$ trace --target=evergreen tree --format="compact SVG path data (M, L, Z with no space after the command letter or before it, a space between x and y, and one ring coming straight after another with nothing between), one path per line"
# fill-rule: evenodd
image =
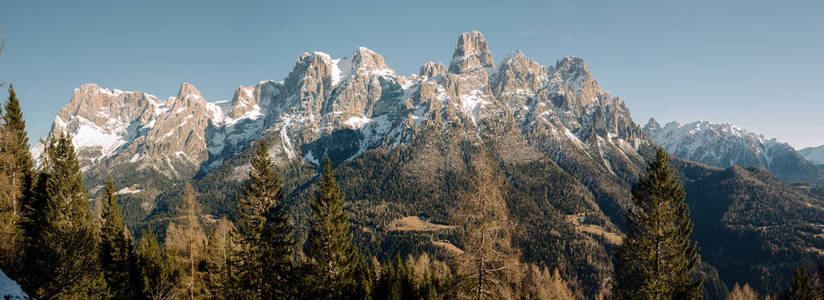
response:
M781 300L811 300L816 299L815 293L812 288L809 277L805 268L804 267L800 267L795 269L791 280L790 289L782 293L780 297Z
M44 299L59 298L94 297L104 295L106 290L99 258L99 238L95 224L92 219L87 196L82 184L82 177L71 139L64 134L53 138L46 149L47 161L44 169L38 177L36 193L27 207L23 226L26 232L26 254L25 273L20 280L24 288L34 297Z
M157 300L168 299L174 299L177 295L178 291L177 287L181 277L181 273L172 260L159 245L155 235L144 231L138 240L135 252L136 270L138 275L141 294L141 298Z
M113 183L110 178L106 183L104 190L103 209L102 208L103 224L101 234L101 259L102 267L108 288L110 298L122 299L131 298L132 289L130 279L132 248L131 240L126 235L119 206L117 200Z
M655 158L650 161L645 175L641 177L632 192L635 207L626 212L627 235L619 251L616 263L616 296L620 299L698 299L703 296L702 279L694 280L690 275L694 272L699 258L697 245L689 238L692 231L688 208L684 201L685 193L672 169L669 165L667 154L662 148L658 148Z
M31 156L29 149L29 141L27 136L26 127L19 101L11 85L9 87L9 97L5 104L3 118L3 128L2 135L10 137L8 143L3 146L5 151L12 154L12 167L11 174L14 174L15 179L14 186L21 186L25 189L31 182L33 175Z
M397 300L414 299L427 299L425 293L421 293L423 289L418 289L413 271L409 265L398 256L397 256L394 263L391 260L387 261L382 265L380 278L372 294L375 299L393 299Z
M9 85L9 97L5 103L2 115L3 122L0 126L0 267L12 276L16 277L20 267L22 258L22 237L24 233L19 229L26 195L31 187L33 176L32 164L29 149L27 134L19 102L12 86Z
M344 204L343 195L335 180L331 167L331 161L327 158L317 192L310 204L314 217L310 222L310 229L306 248L307 260L311 274L307 278L309 282L307 286L312 298L338 299L347 298L362 298L368 296L368 279L364 276L368 271L359 252L352 242L353 238L349 229L350 225L348 215L343 209Z
M238 266L237 287L243 298L287 298L297 293L293 275L292 255L293 243L290 236L291 230L289 226L283 198L283 193L279 175L274 171L267 144L261 141L256 156L251 160L250 179L245 191L245 197L239 200L239 207L237 220L238 240L240 247L236 259Z
M233 248L232 236L234 229L233 224L225 218L222 218L212 232L208 239L208 243L204 265L205 280L206 284L208 297L212 299L230 299L231 293L231 255Z
M272 165L265 142L262 142L257 157L253 160L252 165L256 172L255 177L250 176L254 180L249 187L250 193L257 193L262 196L267 193L272 196L264 202L264 222L262 228L260 245L261 251L261 269L263 273L264 296L276 298L288 298L294 296L297 292L292 260L294 243L290 236L291 228L288 223L288 217L283 197L282 186L278 174L272 171ZM267 188L264 194L260 188Z

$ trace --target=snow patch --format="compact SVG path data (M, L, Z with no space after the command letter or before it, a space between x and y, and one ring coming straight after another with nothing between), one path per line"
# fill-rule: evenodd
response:
M483 92L479 89L471 92L471 93L461 96L461 110L470 117L473 123L477 126L477 121L480 117L480 110L482 106L489 103L482 99Z
M7 299L30 299L26 293L22 289L15 281L8 277L2 269L0 269L0 298Z
M316 165L320 166L319 162L314 156L310 150L303 158L305 162Z
M288 158L292 158L296 157L290 140L288 136L288 127L293 119L287 118L284 122L281 128L280 133L281 140L284 152Z
M126 143L122 136L114 133L108 132L95 124L81 117L77 117L80 124L73 137L73 143L76 148L85 148L100 147L101 151L104 156L110 154L119 147Z
M135 185L133 186L121 189L116 192L115 191L115 195L131 194L135 194L141 192L143 191L141 189L137 189L137 186Z
M568 129L566 128L564 128L564 134L578 147L582 149L586 149L587 148L585 144L575 135Z
M373 120L365 117L351 117L343 123L353 129L357 129L361 128L372 121Z
M351 75L353 66L353 56L341 58L339 59L331 60L331 78L333 86L337 85L343 81Z

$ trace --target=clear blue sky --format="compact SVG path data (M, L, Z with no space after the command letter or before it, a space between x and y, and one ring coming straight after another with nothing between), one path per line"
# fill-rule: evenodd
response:
M414 73L426 60L449 62L458 34L475 29L484 32L497 63L516 48L547 66L566 54L584 58L602 87L627 102L636 121L643 126L651 115L660 121L686 121L703 120L732 123L800 147L824 145L824 1L671 1L553 1L465 1L372 1L292 1L279 3L271 1L82 1L33 1L3 0L0 4L0 28L4 29L8 44L0 57L0 81L13 83L22 103L32 140L45 136L56 113L71 99L73 89L87 82L124 90L143 90L163 98L175 95L182 81L194 83L210 101L230 98L235 87L267 79L282 80L302 52L320 50L337 57L348 55L358 46L364 46L383 54L388 64L402 74Z

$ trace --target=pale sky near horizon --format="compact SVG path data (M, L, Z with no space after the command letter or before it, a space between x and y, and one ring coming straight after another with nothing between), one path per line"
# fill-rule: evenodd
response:
M12 83L22 103L31 141L46 136L55 115L70 101L73 89L87 82L123 90L141 90L163 98L176 95L181 82L192 82L209 101L229 99L238 85L248 86L265 79L282 80L303 52L321 50L335 57L348 56L360 45L384 55L387 64L403 75L412 74L427 61L449 62L459 33L478 29L485 35L497 64L510 52L518 49L545 66L566 55L583 57L602 88L626 102L636 123L643 126L650 116L664 122L705 120L718 123L728 123L800 147L824 145L824 1L672 1L544 1L413 1L398 3L391 1L33 1L3 0L0 4L0 29L5 33L6 45L0 57L0 82ZM0 94L6 99L5 86Z

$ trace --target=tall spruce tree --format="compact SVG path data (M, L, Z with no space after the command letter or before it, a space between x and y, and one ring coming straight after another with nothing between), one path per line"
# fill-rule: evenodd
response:
M238 292L245 298L257 299L266 298L288 298L294 296L296 289L293 276L292 255L293 242L290 237L291 230L288 223L279 175L274 171L267 144L261 141L255 157L251 160L250 179L246 188L244 197L240 199L236 223L240 247L235 260L239 271L236 277Z
M273 166L268 154L268 148L265 142L262 142L256 157L252 162L253 169L256 173L253 178L250 170L250 177L252 181L249 186L250 193L269 198L263 201L263 222L261 230L260 251L261 270L263 274L263 293L269 297L279 298L283 299L293 297L297 292L297 287L292 258L294 243L291 237L291 228L288 223L288 217L283 196L283 191L279 175L273 171Z
M155 235L147 232L143 231L138 240L135 252L136 260L136 270L140 288L141 295L137 298L158 300L173 299L177 298L179 282L181 279L181 271L175 265L173 261L160 246Z
M307 277L308 281L307 290L312 298L336 299L357 298L363 298L368 296L368 290L371 289L369 278L364 275L369 273L361 255L352 242L353 237L349 229L350 225L348 214L343 210L344 204L344 197L335 180L331 167L331 161L327 158L317 192L310 204L314 217L310 222L310 229L306 248L307 260L311 274Z
M783 292L779 298L782 300L815 300L817 296L811 285L811 282L806 270L804 267L799 267L794 270L790 285L790 289Z
M0 266L9 274L16 277L19 270L22 258L22 237L23 233L19 228L26 197L30 189L33 178L32 164L29 150L28 139L19 100L16 96L13 86L9 85L9 96L3 108L2 118L3 122L0 128L0 182L2 186L0 192L0 233Z
M113 183L108 179L105 186L102 212L103 222L101 233L101 262L110 298L121 299L133 298L133 291L130 273L132 269L132 244L130 239L126 235L119 206L117 200Z
M47 160L45 167L38 177L36 194L31 198L32 202L27 206L24 227L26 231L26 251L24 276L20 280L24 288L34 297L43 299L62 298L94 298L105 294L106 288L100 264L98 231L92 218L88 200L82 181L82 176L70 137L62 133L51 140L46 150Z
M632 192L635 207L626 212L627 234L619 251L615 266L616 274L616 296L620 299L699 299L703 297L702 279L696 280L691 277L699 260L698 246L689 238L693 228L689 216L688 205L684 203L685 193L668 161L668 155L662 148L658 148L655 157L649 162L646 173L639 180Z
M211 299L231 299L232 294L231 275L231 254L234 248L234 244L232 240L232 236L234 229L233 223L224 217L220 220L208 239L206 254L204 261L204 280L206 284L207 297Z

